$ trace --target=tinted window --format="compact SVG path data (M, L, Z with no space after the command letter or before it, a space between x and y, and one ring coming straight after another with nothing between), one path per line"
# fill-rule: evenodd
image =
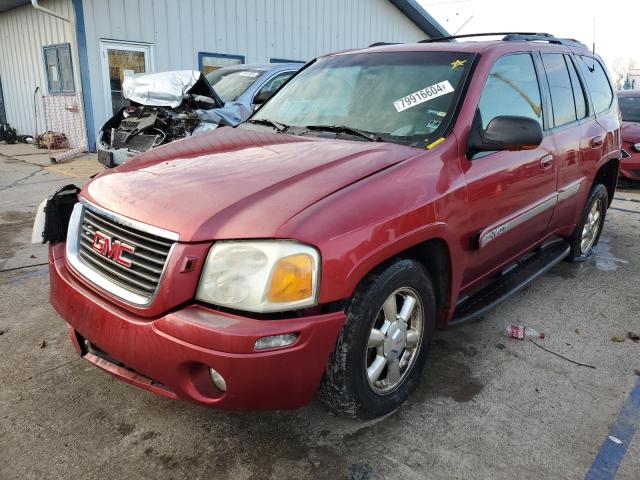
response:
M555 126L563 125L577 120L574 98L568 69L563 54L542 54L543 62L547 76L551 96L553 117Z
M599 61L592 57L583 56L579 56L579 64L591 95L595 112L598 113L605 111L611 106L613 99L613 92L605 72Z
M632 122L640 122L640 96L620 96L618 99L623 121Z
M580 81L574 64L569 56L565 55L565 60L569 69L575 102L577 118L579 119L583 118L587 116L587 112L585 92L584 91Z
M516 54L500 58L491 69L478 106L482 119L483 128L487 127L488 123L497 116L506 115L524 116L536 120L542 125L542 107L538 82L532 58L529 54Z

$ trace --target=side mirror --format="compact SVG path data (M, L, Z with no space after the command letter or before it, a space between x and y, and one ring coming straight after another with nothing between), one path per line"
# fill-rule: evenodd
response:
M537 121L527 117L517 116L497 116L490 121L486 129L482 130L480 113L477 113L474 119L469 139L468 152L471 156L476 153L480 152L495 151L514 151L534 149L541 144L543 137L542 129L540 125Z
M254 105L261 105L267 101L272 95L274 91L266 90L262 90L254 97L253 102Z

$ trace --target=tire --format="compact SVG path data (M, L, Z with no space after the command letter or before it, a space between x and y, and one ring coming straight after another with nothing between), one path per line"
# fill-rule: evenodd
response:
M608 191L606 187L602 184L595 184L591 191L586 202L580 222L578 224L574 233L568 240L570 244L570 252L567 260L573 262L579 262L587 260L593 253L602 232L609 200ZM587 227L593 218L595 208L599 213L597 220L597 224ZM595 207L597 202L600 207ZM590 241L585 242L585 238Z
M361 282L347 309L347 317L327 366L319 391L319 398L330 410L339 415L367 419L382 416L398 408L417 386L435 326L435 295L432 282L424 267L416 261L408 259L396 259L376 269ZM411 312L406 323L402 316L404 311ZM394 318L393 304L395 304L395 322L389 322L386 318ZM380 345L380 334L384 335L384 344ZM416 331L420 337L416 341ZM386 361L384 368L379 366ZM379 377L374 376L379 371Z

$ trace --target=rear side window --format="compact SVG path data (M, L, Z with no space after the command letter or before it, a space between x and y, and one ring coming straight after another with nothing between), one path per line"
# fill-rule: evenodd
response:
M513 54L499 58L491 69L478 106L481 116L483 129L487 127L490 121L497 116L506 115L522 116L534 119L542 125L542 106L539 86L531 54Z
M573 122L577 120L575 103L571 80L565 59L564 54L542 54L542 58L548 80L551 97L554 122L554 126L558 126Z
M565 55L565 60L569 69L574 96L575 101L577 118L580 119L587 117L587 105L585 93L578 76L576 68L573 62L569 56Z
M591 95L595 112L600 113L608 109L611 105L613 101L613 91L603 67L598 60L592 57L584 56L579 56L579 64Z

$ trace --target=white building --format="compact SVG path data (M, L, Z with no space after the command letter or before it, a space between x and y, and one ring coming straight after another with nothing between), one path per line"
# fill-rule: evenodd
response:
M49 128L62 131L93 151L95 147L95 133L110 116L120 100L120 86L125 74L183 69L205 70L235 63L258 63L286 61L306 61L327 52L366 46L375 42L410 42L448 34L415 0L42 0L0 0L0 121L7 121L21 133L32 134Z

